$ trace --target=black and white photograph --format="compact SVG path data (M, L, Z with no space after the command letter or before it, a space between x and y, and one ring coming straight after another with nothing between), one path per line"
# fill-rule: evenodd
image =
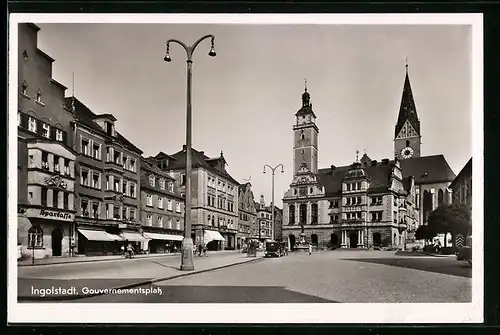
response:
M482 16L477 14L227 15L11 14L9 42L8 317L10 322L233 323L436 323L483 322L483 73Z

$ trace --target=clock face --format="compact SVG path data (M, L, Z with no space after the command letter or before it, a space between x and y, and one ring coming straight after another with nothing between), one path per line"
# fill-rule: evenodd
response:
M411 158L414 152L414 150L410 147L404 147L401 152L401 156L406 159L407 158Z

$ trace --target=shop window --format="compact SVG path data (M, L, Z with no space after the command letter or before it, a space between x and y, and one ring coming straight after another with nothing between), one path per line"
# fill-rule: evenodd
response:
M31 227L28 231L28 243L29 247L43 247L43 230L39 227Z

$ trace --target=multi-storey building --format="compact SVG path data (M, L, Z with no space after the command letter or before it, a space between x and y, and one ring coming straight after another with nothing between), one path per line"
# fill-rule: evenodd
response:
M283 219L283 211L279 208L275 206L274 215L274 239L277 241L282 241L283 239L282 229Z
M468 206L471 211L472 209L472 158L469 160L458 174L449 187L452 189L453 195L452 204L464 204Z
M66 98L66 108L74 113L72 128L74 134L73 147L78 154L76 168L77 173L76 188L76 205L77 245L79 254L111 254L120 252L120 248L124 241L136 244L136 250L146 249L147 241L140 233L140 220L139 216L140 204L140 159L142 151L132 144L116 130L115 125L116 118L111 114L96 114L75 97Z
M314 244L347 247L372 247L382 245L403 248L408 241L413 241L413 233L421 222L425 222L429 212L439 204L449 202L450 193L448 188L455 175L442 155L420 157L420 122L417 115L407 70L394 140L395 160L384 159L380 162L370 159L365 153L361 159L348 166L332 166L326 169L318 169L318 137L319 131L307 88L302 96L302 107L296 114L296 123L293 127L294 135L294 177L289 190L285 193L283 215L283 234L292 248L303 226L308 242Z
M206 244L209 250L224 249L236 249L236 236L238 229L238 190L239 184L225 169L226 162L222 152L219 157L211 158L205 155L203 151L192 150L191 202L192 214L192 237L195 244ZM185 174L186 146L182 150L172 155L167 155L161 152L154 158L158 161L158 166L175 178L180 188L180 193L185 194Z
M41 258L55 256L66 256L70 254L74 243L75 161L76 154L68 145L72 140L70 125L73 115L63 108L66 87L52 79L52 64L55 60L37 48L37 34L40 29L34 24L23 23L18 25L18 111L17 115L18 135L18 243L21 247L24 257Z
M266 206L263 194L261 195L259 203L256 203L257 219L259 228L258 235L258 240L261 242L272 239L272 215L271 206Z
M144 237L150 239L148 243L148 251L152 253L169 252L176 250L180 250L183 238L184 222L184 200L179 191L175 179L168 174L157 167L158 163L153 157L141 159L141 204L140 219Z
M239 211L238 229L237 238L237 247L238 249L242 248L245 243L251 236L252 229L256 230L256 220L257 214L255 206L254 196L251 189L251 185L248 181L247 183L243 184L238 187L239 197L238 205Z

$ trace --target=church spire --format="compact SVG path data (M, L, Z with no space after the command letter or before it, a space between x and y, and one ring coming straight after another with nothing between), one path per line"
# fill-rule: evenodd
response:
M407 60L405 66L406 71L404 84L400 107L397 123L395 129L395 139L403 127L406 121L409 121L412 127L414 128L418 135L420 135L420 121L419 121L413 96L409 78L408 69L408 65Z
M307 79L304 79L305 86L304 93L302 95L302 106L305 107L311 107L310 100L310 95L307 90Z

